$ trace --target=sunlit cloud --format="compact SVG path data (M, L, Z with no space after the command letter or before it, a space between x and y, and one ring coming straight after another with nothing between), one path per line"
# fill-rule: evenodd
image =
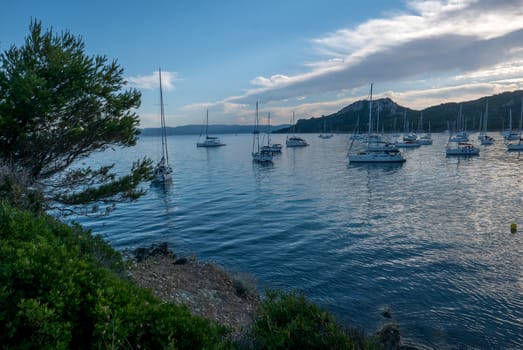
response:
M235 96L229 96L220 101L195 103L184 106L182 112L187 114L177 120L190 120L189 115L195 120L208 109L214 123L228 123L249 124L253 123L255 103L259 101L260 115L265 119L270 112L272 125L289 123L294 111L297 119L329 115L356 101L367 98L368 88L371 82L375 82L375 98L390 97L400 105L419 110L445 102L462 102L480 97L523 88L523 0L464 0L432 1L412 0L406 2L403 10L372 19L353 27L343 28L310 40L310 52L322 58L314 61L299 62L293 71L301 73L278 72L269 76L258 76L250 80L250 88ZM148 76L127 78L130 82L143 89L153 89L158 87L157 71ZM162 72L162 83L168 89L174 87L174 81L178 79L176 73Z
M462 0L442 1L424 1L415 0L407 2L407 10L393 14L388 17L369 20L353 28L344 28L312 40L312 49L324 56L324 60L304 64L305 72L295 75L277 74L267 78L260 76L251 81L254 88L242 95L230 98L231 102L251 104L255 101L265 102L289 100L300 101L301 96L320 96L328 92L337 93L360 87L371 82L380 83L400 82L429 75L454 75L456 80L476 79L481 76L485 79L523 73L511 62L523 60L523 1Z
M150 75L146 75L136 76L127 77L127 80L131 87L147 90L155 89L159 89L159 76L158 71L153 71ZM162 81L162 88L168 90L174 90L175 88L174 81L178 79L178 75L176 72L162 71L161 77Z

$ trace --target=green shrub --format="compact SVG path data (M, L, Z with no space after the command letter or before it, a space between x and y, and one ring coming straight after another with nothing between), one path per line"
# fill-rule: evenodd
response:
M304 295L292 293L288 295L278 291L268 291L262 303L261 311L254 323L252 331L253 340L252 347L259 349L380 349L372 339L365 340L364 345L348 336L346 332L336 323L334 317L327 310L307 301Z
M266 349L379 349L372 339L344 331L329 312L307 301L303 295L268 292L250 332L235 344L224 340L229 335L227 329L208 320L194 316L184 307L162 302L147 290L138 288L126 278L122 278L125 268L121 255L112 248L99 236L94 237L78 225L68 226L46 215L39 215L14 209L5 203L0 202L0 318L0 343L4 349L216 349L243 348ZM248 290L241 286L240 290Z
M146 290L138 288L129 281L121 278L115 273L114 268L119 269L123 264L121 257L99 238L93 238L88 231L84 231L78 226L70 227L44 215L40 216L13 209L5 204L0 204L0 311L0 343L5 348L30 349L139 349L201 349L223 348L228 346L221 342L226 329L207 320L191 315L186 309L173 304L165 304Z

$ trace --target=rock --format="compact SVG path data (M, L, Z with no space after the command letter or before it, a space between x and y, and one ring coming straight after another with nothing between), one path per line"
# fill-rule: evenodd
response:
M392 312L390 308L388 307L382 311L382 316L386 318L391 318L392 316Z
M387 324L378 332L378 338L380 342L383 346L383 350L400 350L401 347L399 325L393 323Z
M180 259L176 259L173 263L175 265L183 265L187 263L188 261L188 259L186 258L178 258Z
M149 247L145 247L138 248L133 251L133 254L137 262L141 262L145 260L150 257L162 256L167 257L171 257L175 258L175 254L169 250L167 242L163 242L158 244L153 244Z

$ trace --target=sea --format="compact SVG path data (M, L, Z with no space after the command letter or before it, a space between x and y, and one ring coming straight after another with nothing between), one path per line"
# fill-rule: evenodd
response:
M168 138L169 161L175 171L172 182L164 186L143 184L146 194L135 202L118 204L115 211L104 218L77 218L82 225L101 235L119 251L165 242L180 256L195 256L200 260L214 262L233 272L245 273L256 279L260 290L274 289L305 294L312 301L330 310L339 322L358 328L370 335L391 321L400 325L402 343L425 349L523 349L523 153L507 151L501 135L492 133L496 140L494 145L482 147L478 157L446 157L445 150L449 134L433 134L434 145L402 150L407 162L401 164L348 164L347 151L359 147L348 134L335 134L331 139L320 139L317 134L301 134L310 145L302 148L285 148L285 134L271 134L271 142L284 144L282 151L270 165L252 163L253 136L248 134L217 135L227 146L216 148L196 148L196 135L172 136ZM147 157L159 161L161 149L160 140L155 137L141 137L135 147L111 149L82 161L90 165L114 163L116 171L123 173L129 170L133 161ZM391 310L391 319L382 315L384 310ZM476 133L470 137L479 145ZM510 232L515 223L518 232Z

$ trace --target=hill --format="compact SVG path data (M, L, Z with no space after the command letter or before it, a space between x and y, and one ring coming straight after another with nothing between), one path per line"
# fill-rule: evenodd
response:
M208 126L208 133L213 135L220 134L239 134L252 133L254 129L254 125L228 125L216 124ZM166 127L167 135L197 135L201 133L202 129L202 125L184 125L186 126L170 127ZM160 136L161 128L143 128L141 131L141 136ZM275 132L281 128L287 129L289 125L272 126L272 131ZM267 126L260 126L260 132L267 132Z
M420 110L415 110L397 104L389 98L373 100L373 120L379 118L379 130L403 132L404 118L413 129L417 130L421 114L423 111L423 129L427 130L429 123L433 132L448 131L449 124L452 129L456 122L460 106L462 107L462 114L466 124L466 129L470 131L479 130L481 116L485 113L487 99L489 104L488 117L488 130L501 130L509 128L509 111L512 110L514 130L518 128L522 105L523 91L519 90L480 98L475 100L456 103L446 103ZM353 132L359 122L359 130L365 132L368 128L369 100L359 100L331 115L298 120L295 128L295 132L312 133L322 132L324 125L327 130L333 132ZM288 132L288 128L281 128L277 132Z
M441 132L455 127L460 107L468 131L479 130L481 117L485 111L487 99L489 104L488 127L489 131L509 129L509 114L511 109L513 117L513 128L517 130L522 109L523 89L511 92L506 92L469 101L445 103L420 110L411 109L396 103L391 98L384 98L373 100L373 116L374 122L379 121L379 130L404 132L404 119L413 130L422 129L427 132L429 122L432 132ZM328 132L337 132L352 133L359 122L359 131L364 132L368 129L368 123L369 105L368 100L361 100L353 103L332 114L324 116L298 120L294 130L299 133L317 133L322 132L324 127ZM250 125L229 125L218 124L209 126L209 134L239 134L252 133L254 126ZM177 135L200 134L203 126L198 124L167 128L167 135ZM145 128L141 130L141 136L160 136L160 128ZM272 126L272 133L289 133L290 125L284 125ZM260 126L260 132L267 132L267 126ZM421 113L423 113L423 126L419 126Z

